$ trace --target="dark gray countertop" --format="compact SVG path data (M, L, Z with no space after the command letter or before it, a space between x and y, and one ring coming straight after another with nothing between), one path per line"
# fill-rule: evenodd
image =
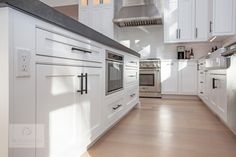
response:
M65 29L80 35L97 42L116 49L123 51L136 56L140 58L140 54L135 51L124 46L118 42L98 32L67 16L61 13L41 2L37 0L0 0L0 6L8 6L18 10L22 11L35 17L56 25L61 27Z

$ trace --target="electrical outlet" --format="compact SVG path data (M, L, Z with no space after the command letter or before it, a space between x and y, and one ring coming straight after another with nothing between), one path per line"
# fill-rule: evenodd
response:
M20 77L29 77L30 75L30 65L31 55L31 51L26 49L17 49L17 76Z

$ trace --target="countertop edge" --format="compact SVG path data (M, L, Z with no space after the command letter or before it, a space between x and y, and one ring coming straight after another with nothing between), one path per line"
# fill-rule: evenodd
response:
M94 41L112 48L122 51L140 58L140 54L133 50L108 37L77 21L73 19L68 17L43 3L37 0L0 0L0 7L10 7L12 8L31 15L42 20L58 26L62 28L77 34Z

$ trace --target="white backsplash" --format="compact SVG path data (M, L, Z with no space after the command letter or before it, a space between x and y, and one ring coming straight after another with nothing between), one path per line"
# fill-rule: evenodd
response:
M115 32L115 36L118 41L123 44L140 53L143 59L144 58L151 58L172 59L176 59L177 57L177 46L182 45L186 46L187 49L193 48L195 57L197 59L208 54L211 50L211 48L217 46L218 48L222 46L222 42L216 42L212 43L208 42L204 43L199 43L177 44L164 44L164 41L163 26L147 26L143 27L130 27L120 28L116 27Z

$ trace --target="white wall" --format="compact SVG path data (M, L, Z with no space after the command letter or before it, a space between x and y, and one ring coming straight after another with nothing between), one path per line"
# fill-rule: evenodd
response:
M205 55L209 52L211 51L212 46L218 46L218 47L222 46L222 43L218 42L212 43L203 43L181 44L164 44L164 35L163 26L146 26L144 27L129 27L121 28L115 27L116 31L116 40L140 53L143 59L144 58L155 58L155 57L163 59L173 59L177 58L177 54L176 49L178 45L183 45L187 47L185 48L193 48L195 56L195 58L199 58Z
M79 0L39 0L41 1L48 5L52 7L58 6L73 5L78 4Z

